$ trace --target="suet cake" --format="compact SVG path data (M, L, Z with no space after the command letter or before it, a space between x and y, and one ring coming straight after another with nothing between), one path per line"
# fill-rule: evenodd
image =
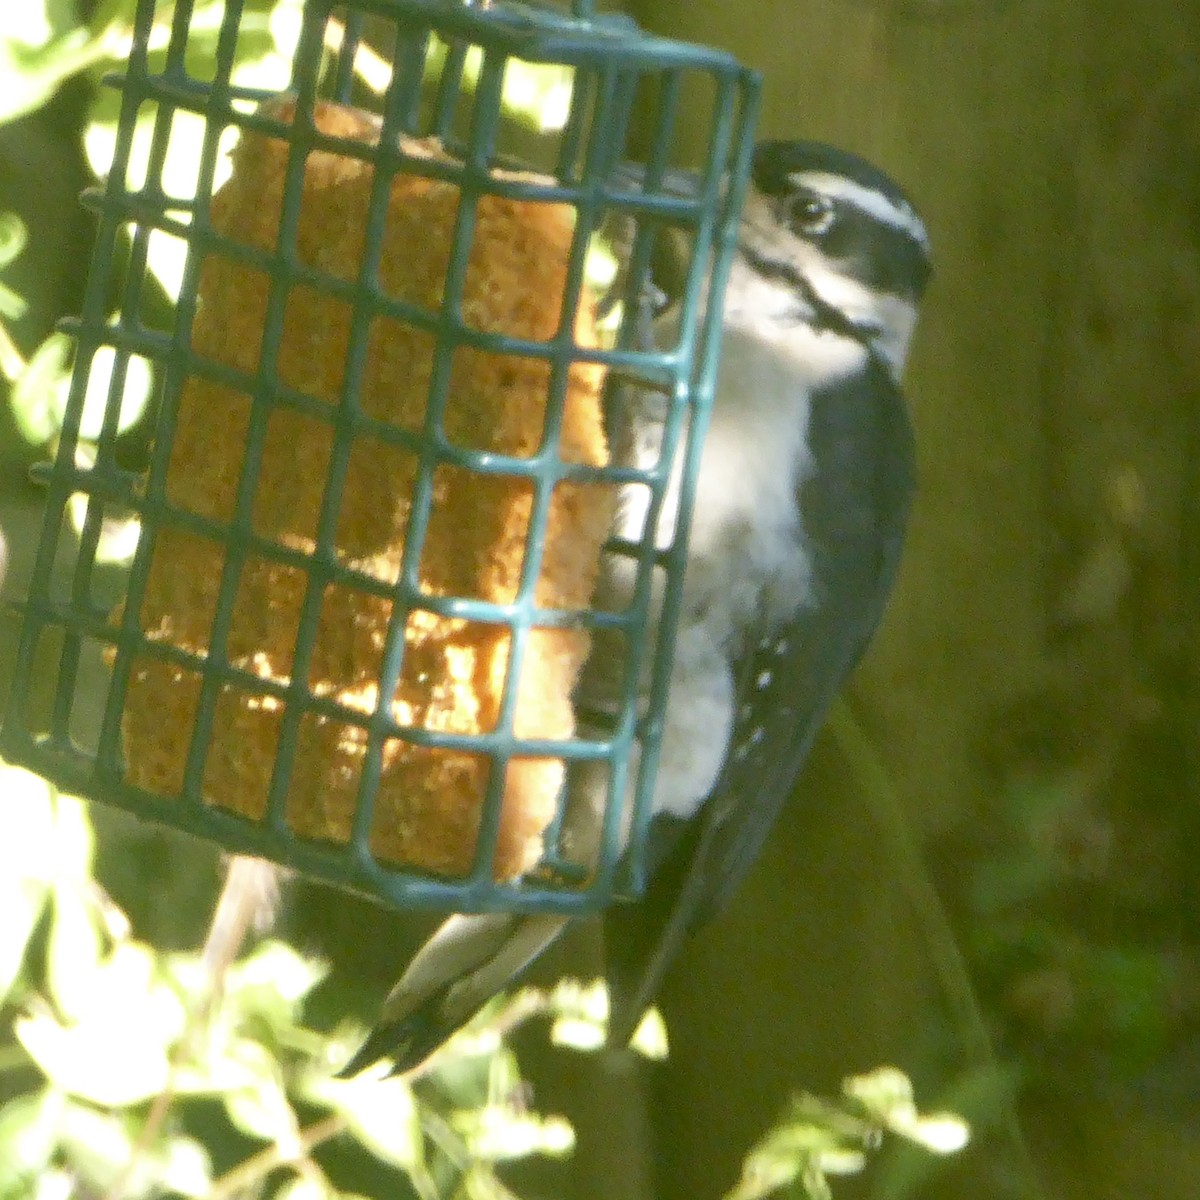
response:
M313 554L339 423L383 422L422 434L438 345L434 334L379 312L369 318L364 370L353 396L343 391L356 314L351 302L305 282L287 282L279 353L264 362L262 348L272 290L286 285L215 246L203 259L190 347L201 366L183 384L166 482L169 503L227 526L233 521L253 405L252 396L205 375L204 360L237 370L266 400L266 426L249 515L252 533L305 555ZM479 198L459 314L467 328L549 343L559 331L575 215L569 205L482 194ZM508 604L517 598L535 495L532 478L482 473L442 460L432 471L432 510L417 569L422 593ZM379 859L452 876L470 871L491 764L489 756L386 739L370 835L371 850ZM397 725L467 734L487 734L496 728L513 639L509 625L452 618L414 607L406 616L404 663L390 712ZM549 403L550 363L458 345L453 351L442 431L451 446L525 458L541 450ZM338 564L391 583L398 580L420 467L416 452L372 434L369 423L350 440L333 541ZM461 196L458 185L399 170L391 178L376 282L383 295L440 313ZM168 797L180 793L201 686L201 673L143 653L133 659L123 724L129 780ZM393 599L341 582L324 585L306 687L363 718L375 709ZM347 284L360 278L375 166L362 159L316 147L305 156L295 261ZM308 711L301 719L285 806L288 826L303 837L344 842L350 837L368 732L362 724ZM256 819L264 817L285 704L267 691L224 683L217 699L201 787L206 801ZM207 657L226 546L167 522L157 528L140 621L147 638ZM289 685L306 591L321 584L309 571L249 550L238 566L237 592L225 652L231 665L260 678ZM535 592L538 607L580 611L588 606L613 513L614 488L566 479L554 484ZM283 139L243 130L230 179L211 200L211 227L221 237L276 255L290 145ZM567 739L575 732L570 693L590 647L585 628L533 628L524 647L513 728L519 738ZM537 862L565 773L560 758L515 757L508 763L493 876L510 880ZM563 462L602 466L609 462L601 410L602 366L574 361L568 368L558 454ZM319 133L376 144L378 119L350 107L318 102L313 119ZM573 321L574 345L596 347L595 304L585 288ZM280 386L329 406L318 416L270 396L272 374ZM405 153L445 159L438 142L404 139ZM286 123L294 119L294 102L285 99L270 111Z

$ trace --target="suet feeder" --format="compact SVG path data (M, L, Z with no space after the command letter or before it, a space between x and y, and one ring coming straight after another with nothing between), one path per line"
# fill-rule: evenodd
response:
M723 53L653 37L578 0L569 11L459 0L306 0L287 44L291 80L281 92L245 85L236 67L248 36L262 36L263 6L225 0L214 56L195 53L192 0L139 0L130 61L116 85L121 104L111 171L88 197L99 231L81 316L66 325L76 341L76 366L55 462L44 470L48 504L1 741L4 755L70 790L396 905L582 913L639 892L691 488L713 385L721 290L747 170L758 79ZM605 441L604 396L620 379L661 392L668 415L662 460L652 471L621 467ZM638 324L652 256L668 230L683 230L689 245L675 344L648 350ZM652 531L673 463L683 465L683 526L670 549L605 544L618 489L644 488ZM574 862L562 842L568 775L589 765L607 771L608 805L594 859ZM604 728L578 720L572 690L599 637L621 649L614 712ZM616 612L590 607L599 562L620 553L637 565L632 603ZM168 321L151 318L149 251L155 240L178 248L178 297ZM130 376L153 378L152 430L133 462L120 411ZM188 187L164 171L178 121L201 128ZM600 231L615 224L626 231L604 305L595 276ZM104 532L119 519L135 532L124 569L104 563ZM677 167L693 168L698 186L686 194L669 184ZM615 295L620 321L606 333L600 319ZM685 108L691 161L679 157ZM649 621L652 593L667 598Z

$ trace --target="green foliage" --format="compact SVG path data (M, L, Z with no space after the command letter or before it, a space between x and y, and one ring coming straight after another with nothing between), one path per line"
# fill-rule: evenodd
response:
M348 1198L322 1161L321 1148L332 1139L354 1143L392 1179L404 1178L421 1199L514 1200L496 1170L513 1159L570 1154L575 1134L564 1117L533 1112L506 1034L535 1015L549 1018L551 1041L582 1051L602 1047L608 1020L604 984L563 981L550 992L527 989L497 1000L421 1068L402 1077L385 1076L387 1066L348 1080L333 1075L365 1033L349 1022L323 1032L304 1023L304 1004L327 970L282 942L266 939L216 980L199 953L163 953L140 941L92 875L94 838L85 806L26 771L0 765L0 899L7 917L0 925L0 994L14 1037L0 1044L0 1070L9 1081L0 1115L0 1200L96 1195L125 1200L168 1194L217 1200L249 1194L283 1200ZM788 1187L795 1195L830 1197L829 1176L859 1171L886 1131L940 1155L966 1144L967 1125L953 1114L920 1115L906 1076L891 1067L846 1081L840 1104L803 1096L748 1156L742 1180L726 1200L753 1200ZM667 1052L661 1018L652 1011L636 1034L633 1047L654 1058Z
M920 1114L915 1105L911 1083L904 1073L893 1067L886 1067L844 1080L840 1102L831 1102L805 1093L794 1099L785 1117L747 1155L739 1182L724 1200L755 1200L782 1191L812 1200L830 1200L833 1194L829 1177L860 1173L867 1163L867 1156L881 1147L885 1133L896 1135L934 1155L949 1155L963 1148L969 1140L969 1128L964 1120L954 1113Z
M57 0L17 5L0 32L0 123L40 107L67 77L86 71L92 83L127 60L132 44L135 0L103 0L88 23L81 20L74 5ZM32 446L50 443L61 429L74 367L70 338L53 333L24 362L0 323L0 368L12 384L10 400L19 432ZM234 84L277 90L286 86L300 25L301 0L247 0L240 24L232 76ZM152 394L153 376L149 363L136 356L120 356L103 346L86 365L89 373L80 437L86 442L98 436L116 369L121 377L113 402L119 406L118 432L138 421ZM160 183L166 195L186 204L196 197L198 165L207 128L203 116L179 110L172 114ZM84 122L83 139L89 162L98 178L106 177L112 164L121 99L116 89L96 87ZM211 78L225 9L224 0L197 0L188 30L185 66L196 79ZM172 301L178 295L188 247L181 240L156 229L149 234L147 266ZM145 184L154 128L162 118L157 104L146 103L137 114L126 184L133 189ZM25 242L23 225L9 213L0 219L0 272L19 254ZM163 5L150 36L150 70L165 67L173 8ZM23 299L0 285L0 321L17 319L25 309ZM223 147L227 150L234 131L225 133Z
M973 866L965 893L970 915L968 945L973 965L999 1010L1008 1016L1017 1037L1052 1043L1059 1054L1102 1044L1111 1062L1126 1070L1137 1070L1163 1052L1178 1029L1178 997L1184 986L1177 958L1145 932L1149 923L1135 908L1137 937L1128 937L1117 920L1087 925L1079 912L1101 887L1101 876L1088 860L1091 845L1104 842L1103 820L1090 810L1070 776L1016 782L1004 792L999 844ZM1120 916L1120 898L1110 901L1112 916ZM1041 1056L1029 1053L1031 1065Z
M62 427L70 393L74 365L73 340L65 334L52 333L37 349L13 382L10 400L20 433L31 445L42 445L56 438ZM117 354L111 347L103 346L96 350L89 365L79 435L85 441L94 441L99 438L118 364ZM116 432L120 433L137 422L143 413L151 395L153 374L148 361L136 355L127 355L124 362L117 407Z
M16 213L0 212L0 377L11 383L17 379L25 369L25 363L18 348L7 331L5 322L21 320L29 309L24 298L14 290L3 283L3 273L18 258L25 248L28 240L28 231L24 223Z
M9 400L18 433L33 447L55 443L62 429L74 377L86 377L77 454L81 467L90 465L106 414L115 408L115 432L122 433L142 418L154 391L154 371L146 359L102 345L87 362L78 362L70 337L53 332L25 360L3 324L24 314L24 300L0 284L0 371L10 383ZM103 0L85 24L73 4L46 0L16 7L0 32L0 122L36 109L70 76L85 71L95 86L104 72L119 67L131 51L135 0ZM300 26L301 0L248 0L242 13L232 75L234 83L271 90L285 87ZM164 192L184 205L195 199L206 124L201 115L179 110L172 113L160 182ZM85 120L82 140L94 173L104 179L112 164L121 99L115 89L96 87ZM225 14L224 0L196 0L187 34L186 68L197 79L212 78L218 39ZM158 229L148 234L147 265L169 302L176 299L186 261L187 243ZM163 116L157 104L147 103L137 113L126 184L133 189L145 184L152 139ZM106 509L97 556L100 561L121 562L131 558L139 532L136 523ZM26 241L24 225L12 214L0 214L0 272L19 255ZM151 71L164 68L174 8L160 5L149 38ZM68 512L76 529L81 529L88 509L85 497L74 497ZM235 131L224 131L222 149L228 149ZM226 158L218 163L227 172Z
M60 1197L99 1195L126 1200L165 1194L219 1199L239 1195L333 1198L345 1195L320 1163L320 1147L333 1138L352 1141L394 1174L406 1177L423 1200L450 1196L507 1197L495 1168L511 1159L570 1153L574 1134L564 1118L528 1111L517 1062L502 1035L535 1014L591 1027L577 1042L602 1043L605 1012L593 1002L598 990L570 983L549 994L528 989L496 1003L420 1071L401 1077L333 1077L365 1031L348 1023L328 1032L311 1029L302 1020L305 1001L326 968L279 941L264 941L215 981L199 954L164 953L139 941L92 875L94 840L85 807L24 770L0 766L0 896L7 919L0 923L0 989L14 1039L0 1046L0 1069L11 1081L0 1117L0 1199L25 1200L56 1181ZM239 1161L220 1162L216 1146L249 1146ZM215 1107L222 1116L216 1139L202 1117Z
M17 214L9 212L0 212L0 274L16 260L25 248L28 240L28 231L24 223ZM0 319L12 321L20 319L28 309L23 298L0 282Z
M74 0L31 0L10 7L0 31L0 122L12 121L44 105L67 79L84 71L95 77L121 65L128 57L131 47L136 0L100 0L89 20L84 21ZM274 46L277 35L293 43L298 26L299 0L248 0L243 21L248 43L237 52L239 69L259 63ZM224 14L224 0L196 0L189 32L188 68L207 65L211 71L217 36ZM174 7L162 4L159 8L158 25L151 33L152 69L155 55L163 55ZM100 114L91 123L104 125L109 106L101 105Z
M0 27L0 122L10 121L31 112L49 100L64 80L106 57L105 36L107 29L106 16L113 7L111 3L101 4L93 21L87 24L82 22L74 0L25 0L7 7L4 24ZM132 11L132 2L123 6Z
M233 85L277 91L287 87L301 20L301 0L247 0L242 12L231 78ZM210 130L203 114L172 110L165 156L158 182L166 196L186 205L196 199L203 144ZM113 160L122 98L118 90L99 88L89 109L84 130L84 146L91 169L100 178L107 177ZM225 14L224 0L197 0L188 29L184 65L190 77L201 81L213 79L217 44ZM186 242L156 229L149 236L147 265L171 299L178 297L187 253ZM138 109L125 185L133 191L145 186L153 138L161 118L159 104L147 102ZM150 37L149 70L156 73L165 69L171 18L170 7L161 7L158 27ZM231 127L221 134L216 187L229 175L228 161L224 156L237 136Z

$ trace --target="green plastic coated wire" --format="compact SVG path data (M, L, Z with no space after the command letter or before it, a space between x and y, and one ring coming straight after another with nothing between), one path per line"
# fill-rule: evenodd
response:
M675 456L685 461L682 516L686 520L715 375L721 296L748 167L759 79L723 52L644 34L626 16L596 15L590 0L555 9L485 0L308 0L291 59L292 121L272 116L271 94L235 83L247 29L242 0L226 0L213 61L196 76L194 0L138 0L128 66L110 81L122 96L113 164L105 183L85 194L99 225L81 315L62 324L77 339L77 364L55 461L44 471L46 514L27 599L11 697L0 733L0 753L62 787L398 906L580 913L638 894L685 552L683 538L667 552L641 547L634 604L624 612L540 610L534 597L554 486L564 480L647 487L652 531ZM509 628L509 663L494 731L476 735L397 725L390 700L358 713L308 686L324 596L331 586L387 602L377 695L394 696L405 666L407 617L414 610ZM479 198L487 194L570 205L575 215L558 335L543 342L473 328L460 310ZM397 738L416 746L486 755L492 763L472 867L460 878L398 868L371 852L371 836L386 744ZM435 507L434 472L446 467L529 481L534 503L521 575L510 603L425 593L418 577L419 556ZM499 834L506 764L520 757L606 760L611 780L599 863L591 876L561 861L561 813L546 833L546 867L516 881L495 883L490 872ZM622 709L607 736L564 741L514 735L519 663L532 629L556 626L619 630L629 648ZM653 470L565 463L557 453L570 367L588 361L659 390L669 400L663 461ZM547 418L542 445L520 459L453 444L443 429L454 352L463 347L548 364ZM232 513L223 523L173 503L167 485L183 388L196 378L250 398ZM419 462L398 580L387 582L356 568L338 553L338 521L352 451L365 438ZM436 311L388 295L378 283L391 183L400 171L448 181L460 191L453 243ZM253 520L271 413L283 410L325 424L332 444L311 553L265 537ZM168 796L147 792L127 779L122 726L135 661L177 666L199 682L179 789ZM365 160L374 169L356 278L325 274L297 251L306 158L318 150ZM147 635L140 622L156 538L167 529L204 539L221 549L209 642L203 655ZM288 824L288 797L308 718L356 725L363 750L350 838L344 845L300 836ZM271 252L224 237L209 212L230 127L283 140L288 150L276 249ZM203 784L217 732L219 700L231 689L281 713L265 811L257 821L214 805ZM269 278L258 363L252 372L200 357L192 347L202 263L215 254ZM265 679L241 666L229 646L242 568L253 559L289 568L305 581L289 674ZM435 345L424 428L410 430L370 416L359 403L373 322L381 317L421 330ZM302 287L343 302L352 314L339 403L332 405L289 386L281 367L288 296ZM577 347L573 331L596 237L615 217L633 229L620 290L625 318L611 345ZM679 342L659 350L638 345L634 321L658 238L672 228L683 229L693 247L682 294ZM118 445L122 396L133 357L153 363L159 396L148 458L132 470ZM562 120L534 133L509 111L508 83L523 70L565 68L571 87ZM148 322L152 236L178 238L188 249L170 328ZM175 117L202 117L194 194L181 196L164 182ZM381 126L374 143L332 137L318 129L313 108L322 99L374 109ZM142 530L128 571L116 572L100 560L105 521L116 511L135 513ZM98 351L109 347L114 361L100 431L82 418ZM407 137L440 137L448 156L422 159L402 149ZM542 174L495 174L495 166L522 163L535 142ZM667 579L661 618L647 627L654 571ZM665 183L681 165L696 169L696 189L685 196ZM386 60L389 76L381 92L364 83L366 60ZM622 813L628 792L635 796L633 830L625 846ZM690 163L673 161L683 133L698 150ZM637 181L615 169L626 160L645 163ZM650 696L638 696L642 660L650 663ZM683 112L707 122L681 128Z

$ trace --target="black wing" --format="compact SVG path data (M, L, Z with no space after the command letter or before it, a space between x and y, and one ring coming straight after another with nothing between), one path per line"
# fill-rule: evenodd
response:
M872 357L867 378L855 378L853 389L831 389L813 397L808 438L815 468L800 494L804 527L813 544L814 597L785 629L769 631L736 663L739 703L727 763L699 821L666 823L653 830L657 863L643 902L613 908L605 919L611 1004L610 1043L627 1042L683 938L721 909L752 864L794 785L830 705L877 628L895 577L915 482L914 442L904 399L889 373Z

